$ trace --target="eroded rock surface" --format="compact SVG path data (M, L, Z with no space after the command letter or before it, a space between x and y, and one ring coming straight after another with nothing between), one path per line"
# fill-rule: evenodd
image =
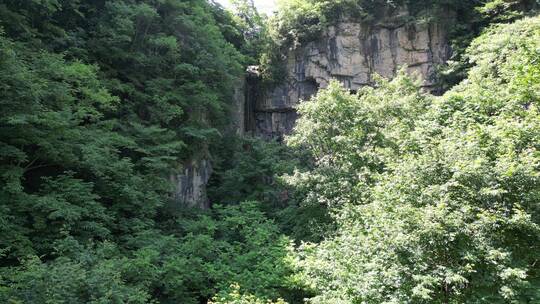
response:
M428 24L410 23L407 12L402 10L390 13L376 21L366 22L343 21L327 28L318 39L291 49L287 55L286 69L288 75L281 85L269 90L262 87L257 66L248 67L246 82L241 81L235 86L232 117L232 129L241 137L245 132L268 139L280 139L293 129L298 116L295 107L301 100L306 100L328 85L331 79L338 79L353 92L363 86L371 85L375 74L391 79L402 66L407 66L409 72L416 73L421 76L427 89L433 89L435 85L435 72L437 65L445 63L451 54L446 33L448 21L439 21ZM206 192L206 187L213 168L208 160L190 161L179 174L171 176L171 182L175 184L174 201L176 205L204 208L208 208L209 204Z
M254 99L248 100L248 104L253 104L255 122L251 131L256 135L266 138L279 138L291 132L297 118L294 108L300 100L307 100L321 88L325 88L331 79L338 79L353 92L361 87L372 84L374 75L377 74L391 79L402 66L407 66L409 72L418 74L424 81L424 86L429 89L434 89L435 81L435 72L437 65L445 63L451 53L448 42L445 22L423 24L406 22L407 12L401 11L391 17L387 17L377 22L367 23L344 21L330 27L322 33L321 38L289 51L287 65L288 79L282 84L269 91L264 92Z
M177 174L171 175L170 179L172 184L175 186L175 190L173 194L173 201L175 206L192 207L196 207L202 209L206 209L210 208L206 190L207 185L213 170L210 161L202 159L204 160L194 160L185 164L182 171Z

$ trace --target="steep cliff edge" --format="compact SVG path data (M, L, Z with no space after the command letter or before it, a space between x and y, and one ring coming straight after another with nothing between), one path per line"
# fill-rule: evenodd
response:
M177 205L188 207L194 207L202 209L207 209L210 207L207 195L207 185L210 179L213 169L210 161L204 159L200 160L193 160L184 164L183 169L176 174L170 174L170 181L174 186L174 192L172 198L173 202Z
M353 92L363 86L372 84L374 75L377 74L391 79L402 66L407 66L409 72L418 74L424 81L424 87L434 91L436 82L435 75L437 65L444 64L451 54L447 30L450 20L440 20L428 23L411 22L407 10L401 10L376 21L366 22L346 20L339 22L323 31L320 38L289 50L286 63L287 78L278 86L255 93L259 85L254 79L254 72L248 73L246 104L246 130L257 136L269 139L280 138L291 131L297 118L295 107L299 101L308 99L321 88L325 88L331 79L338 79Z
M331 79L339 79L350 91L355 91L364 86L373 84L375 74L391 79L401 67L406 66L409 72L418 74L423 80L427 90L436 90L435 74L437 65L444 64L451 54L447 31L451 18L428 23L412 22L414 18L405 10L391 12L375 21L366 22L362 21L344 20L326 28L317 39L289 49L286 58L285 66L287 77L278 85L271 88L263 86L257 66L248 67L246 78L235 83L231 117L231 127L238 136L249 134L267 139L281 139L292 131L298 116L295 107L301 100L306 100L328 85ZM170 177L176 187L173 198L176 204L202 208L209 208L209 203L206 194L206 186L212 172L210 161L204 160L186 163L182 171Z

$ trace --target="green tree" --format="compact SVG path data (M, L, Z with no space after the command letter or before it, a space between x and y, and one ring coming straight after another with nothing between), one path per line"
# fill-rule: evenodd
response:
M216 207L210 215L200 211L195 215L171 214L164 207L170 198L171 185L168 176L185 161L197 157L211 158L210 152L229 124L228 114L233 95L233 85L242 74L246 58L240 51L246 42L231 14L204 0L137 1L133 0L78 1L56 0L16 1L0 1L0 231L0 303L133 303L166 302L198 303L210 298L236 281L242 282L246 291L267 298L277 298L285 288L288 269L282 261L287 255L289 242L253 203L227 208Z
M310 102L300 107L301 118L295 133L289 140L290 144L303 145L319 161L314 171L303 173L310 178L328 180L323 187L333 189L336 185L349 186L340 192L331 192L331 200L317 188L309 188L315 203L339 202L334 213L339 229L319 244L304 244L300 249L297 265L300 272L299 281L318 294L309 301L313 303L534 303L540 301L538 273L540 229L538 201L540 192L539 165L540 119L538 106L540 18L536 17L492 29L472 44L468 54L475 64L467 80L440 98L427 98L415 84L402 75L390 82L382 81L376 89L363 89L354 97L335 83ZM346 173L346 182L336 178L334 171Z
M101 242L85 246L72 237L67 237L54 243L53 259L25 258L21 266L5 267L0 269L0 300L4 303L136 303L163 302L199 303L218 294L222 295L237 292L253 294L262 299L275 299L291 293L288 279L291 274L290 255L292 251L290 240L279 233L278 227L261 212L259 203L247 202L236 206L226 207L217 206L210 214L188 212L181 218L164 223L163 230L153 229L140 232L132 237L126 246L120 247L112 242ZM237 283L243 284L239 291L230 287Z
M233 290L226 294L214 297L210 304L287 304L281 298L276 302L269 300L265 301L258 298L252 295L241 294L239 290L241 286L237 285L230 286Z

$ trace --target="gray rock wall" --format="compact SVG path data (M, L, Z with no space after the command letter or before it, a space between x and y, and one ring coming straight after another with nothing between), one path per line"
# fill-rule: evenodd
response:
M328 85L331 79L338 79L353 92L363 86L372 85L375 73L391 79L402 66L407 66L410 73L416 73L421 76L427 89L433 89L435 84L434 74L437 64L443 64L451 55L446 32L448 21L441 20L428 24L423 24L406 22L408 18L406 9L390 13L376 21L367 23L363 22L343 21L326 29L317 40L289 50L286 63L287 77L282 84L270 90L262 89L257 67L249 67L246 79L238 82L234 89L234 95L232 117L232 129L241 136L247 133L269 139L280 139L293 129L298 116L295 107L301 100L306 100ZM171 176L171 182L175 185L174 198L174 205L204 208L208 208L209 204L206 192L206 187L212 173L212 167L210 161L202 160L188 162L179 173Z
M188 162L184 165L183 170L176 174L170 175L170 181L174 186L173 201L175 206L192 207L203 209L207 209L210 207L206 191L206 187L207 185L213 170L210 161L202 159L204 160L195 160Z
M284 83L249 100L248 104L253 105L255 123L251 130L256 135L266 138L280 138L291 131L297 118L295 107L300 100L307 100L321 88L325 88L332 79L338 79L352 91L373 83L373 76L377 74L391 79L402 66L407 66L410 73L415 73L421 76L427 89L434 89L436 65L445 63L451 53L447 37L447 21L427 24L413 23L407 22L407 12L402 10L389 17L385 17L378 21L367 23L344 21L325 30L319 39L290 50L286 64L288 76Z
M237 80L233 89L233 101L231 115L231 126L232 130L235 134L239 136L243 136L246 130L246 120L245 122L246 114L246 89L247 91L246 85L247 83L243 77Z

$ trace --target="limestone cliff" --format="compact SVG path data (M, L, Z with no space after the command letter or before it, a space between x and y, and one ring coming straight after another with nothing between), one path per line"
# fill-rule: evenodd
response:
M206 188L212 172L212 166L209 160L195 160L187 162L179 173L170 176L170 181L174 186L173 201L175 206L194 207L205 209L209 208L209 202L207 197Z
M424 86L428 89L434 89L436 66L445 62L451 54L446 32L448 21L442 20L423 24L411 21L406 10L387 12L376 21L364 22L345 20L339 22L323 31L318 39L290 49L287 55L286 68L287 76L283 83L271 89L262 87L257 67L248 68L246 79L238 82L235 87L232 114L232 127L239 136L248 133L268 139L279 139L292 130L298 117L294 107L302 100L307 100L321 88L325 88L331 79L338 79L353 92L363 86L372 84L375 73L391 79L402 66L407 66L410 73L418 73L424 81ZM175 184L174 201L177 205L205 208L210 207L206 194L206 186L212 172L211 162L204 160L188 162L178 174L171 176L171 182Z
M251 87L258 85L248 79L248 93L246 105L246 128L254 134L266 138L279 138L291 131L297 118L295 107L299 101L308 99L321 88L325 88L331 79L338 79L353 92L363 86L372 84L375 73L391 79L402 66L408 66L409 72L419 74L424 80L424 86L429 89L434 89L436 65L442 64L449 58L451 51L448 42L446 28L447 21L440 21L423 24L411 21L406 10L402 10L373 22L358 22L347 20L339 22L323 31L320 38L290 50L287 56L286 68L288 77L282 84L270 90L259 92L257 94L249 93Z

